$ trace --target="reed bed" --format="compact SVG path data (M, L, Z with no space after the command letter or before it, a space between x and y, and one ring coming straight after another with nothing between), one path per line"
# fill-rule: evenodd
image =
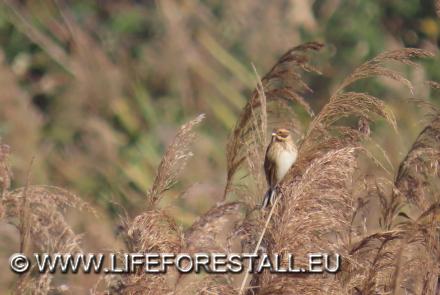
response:
M325 45L317 42L311 42L289 49L261 79L256 71L255 90L244 107L226 145L227 172L223 200L200 218L186 231L159 204L165 192L175 184L192 154L191 146L196 140L196 127L203 122L204 115L200 115L182 126L167 149L159 165L152 185L146 194L143 212L135 217L121 214L118 231L126 247L113 252L159 252L170 253L223 252L228 253L262 251L306 257L307 253L319 251L342 254L342 270L334 275L287 275L265 272L248 277L237 275L180 274L172 271L157 276L141 272L132 275L104 276L91 292L95 294L422 294L439 295L440 254L440 112L428 99L408 100L416 105L429 106L430 112L423 115L432 119L421 132L398 167L394 170L371 150L371 146L381 147L373 138L375 122L384 122L397 133L401 132L391 106L379 97L352 89L354 84L367 78L390 79L408 88L408 97L415 97L414 85L402 73L389 67L392 63L414 67L418 59L431 58L434 54L420 49L400 49L385 52L357 67L330 96L327 103L315 114L304 95L312 91L306 82L305 75L321 74L311 61ZM2 220L15 226L20 235L20 251L26 253L38 251L51 253L66 252L76 253L82 251L80 236L73 231L63 213L70 209L94 211L91 207L76 196L61 188L33 185L31 178L23 188L11 189L11 174L8 162L9 148L3 143L0 149L0 179L1 183L0 216ZM281 184L279 196L271 212L260 210L260 203L266 189L262 166L269 129L283 125L295 132L299 145L299 158ZM53 275L37 275L32 271L18 279L15 289L17 294L57 294L70 288L53 282ZM370 175L367 166L372 165L384 173ZM60 63L76 72L74 64L66 64L60 54ZM299 110L308 115L307 121L297 114ZM428 82L428 86L439 87L435 82Z

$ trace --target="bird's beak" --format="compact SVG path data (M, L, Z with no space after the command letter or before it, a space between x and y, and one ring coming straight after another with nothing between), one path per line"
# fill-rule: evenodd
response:
M272 136L276 136L277 134L273 132L272 135Z

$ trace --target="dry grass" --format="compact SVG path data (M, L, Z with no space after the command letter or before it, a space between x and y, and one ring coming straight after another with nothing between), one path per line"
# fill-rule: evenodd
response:
M94 210L76 196L60 188L47 186L27 185L26 187L8 191L2 197L0 207L4 209L3 216L3 220L8 223L16 227L20 235L20 252L28 254L33 253L74 253L83 252L80 243L81 237L74 232L66 219L65 215L68 208L74 208L94 213ZM36 276L31 272L20 277L17 283L16 290L16 294L24 294L31 290L33 294L47 294L57 288L51 284L53 278L53 274L48 274Z
M343 258L343 270L335 275L283 275L266 272L253 275L249 283L244 277L182 275L172 272L160 275L147 275L142 272L109 278L92 293L129 294L239 294L241 282L248 294L435 294L440 270L440 189L439 185L440 139L440 117L435 107L422 100L417 101L431 109L433 119L420 134L397 170L376 177L369 175L365 168L370 163L382 171L386 165L369 150L367 143L379 144L373 139L375 122L382 121L398 132L399 127L390 106L383 100L370 94L347 90L357 81L371 77L389 78L407 87L412 95L415 87L400 72L390 69L386 63L395 62L414 67L413 58L432 57L431 53L417 49L403 49L386 52L361 65L342 82L316 116L302 95L309 89L302 76L304 72L320 73L310 63L310 53L321 49L321 43L309 43L292 48L283 55L268 73L260 79L256 71L257 87L241 114L226 146L227 176L223 202L211 209L185 231L177 223L159 204L164 195L176 182L191 154L190 147L195 137L194 128L204 119L202 114L181 127L159 164L154 182L147 193L145 210L136 217L125 216L119 229L126 249L113 249L119 252L246 252L259 250L258 237L263 237L261 245L269 253L295 253L300 265L310 252L340 253ZM72 194L56 187L27 185L21 189L10 190L10 172L7 161L8 149L4 144L0 149L0 179L2 186L0 217L18 228L24 252L29 248L41 252L80 252L79 237L67 223L64 213L67 208L88 209L88 205ZM295 106L301 106L313 119L299 141L299 159L281 184L280 195L271 213L256 210L265 188L262 166L268 128L281 124L299 133L303 130L294 114ZM17 285L17 294L27 289L39 295L60 289L53 284L51 275L30 276L21 277ZM288 116L274 121L280 107L285 108ZM242 170L247 178L239 186L236 175ZM229 201L234 195L242 197L242 202ZM377 220L365 222L365 216L376 216ZM369 209L380 213L374 215L368 214Z
M2 189L1 193L2 197L4 197L10 186L11 182L11 171L8 164L9 149L10 149L8 145L2 144L0 146L0 175L1 189Z
M271 121L271 114L276 118L275 124L271 124L273 128L275 125L284 126L297 131L301 127L295 125L295 117L291 117L294 113L292 107L288 102L296 102L306 109L309 114L314 115L310 107L303 97L302 92L311 91L300 75L301 71L305 71L318 73L320 72L309 64L309 52L321 49L324 45L313 42L295 47L289 50L282 56L268 73L257 83L258 87L254 92L244 108L232 133L228 141L226 149L227 167L227 183L225 189L225 197L229 193L233 183L233 177L242 165L248 159L249 172L255 175L261 174L261 167L264 157L268 121ZM288 117L279 117L278 108L283 108ZM265 177L258 177L259 184ZM253 148L248 149L249 146Z
M151 189L147 192L147 199L151 207L156 206L164 192L174 185L179 175L184 169L188 158L192 156L192 154L189 150L189 146L194 139L195 135L192 130L197 125L206 117L202 114L181 127L174 140L167 149L157 170L157 173Z
M399 294L405 290L418 294L434 294L438 272L438 223L435 218L428 219L428 232L424 226L425 235L421 234L420 228L405 221L399 221L400 211L405 206L404 199L399 198L399 183L406 181L397 177L395 188L386 193L376 184L376 194L369 194L369 198L379 198L383 214L380 220L384 231L359 231L360 225L356 223L356 218L364 208L355 193L359 186L358 179L367 175L354 176L362 171L357 168L362 154L370 161L384 167L369 151L362 147L362 142L369 141L370 123L382 118L397 130L396 119L390 108L379 98L367 94L343 90L358 80L378 76L392 79L405 85L413 92L412 84L398 72L386 68L383 64L389 61L399 62L409 65L415 65L411 58L433 56L428 52L416 49L405 49L386 52L358 67L341 85L311 123L300 146L299 159L282 185L283 198L266 236L266 247L270 253L294 253L300 257L314 251L336 252L342 254L345 260L341 276L304 277L294 278L287 276L265 273L252 280L254 286L248 293L263 294L385 294L389 292ZM418 179L418 184L411 184L412 188L422 185L428 185L428 177L438 183L437 163L438 152L421 144L420 136L407 156L412 159L417 153L413 151L422 145L421 152L425 151L425 170L429 168L429 177L421 168L422 164L409 164L406 158L400 166L409 166L424 179ZM419 273L404 270L403 266L410 263L421 266L427 264L433 266ZM437 146L434 120L427 129L434 140L430 147ZM438 201L438 188L432 185L427 194ZM360 121L359 126L347 125L343 118L354 118ZM260 222L254 230L262 227Z
M437 113L431 123L421 132L403 161L400 166L395 181L396 187L405 197L408 201L414 204L422 210L426 210L436 202L436 193L439 189L439 184L436 178L440 175L439 171L440 159L440 115Z

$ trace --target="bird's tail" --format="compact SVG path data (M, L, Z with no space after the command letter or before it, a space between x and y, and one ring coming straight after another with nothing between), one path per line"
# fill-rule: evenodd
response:
M275 199L276 191L276 189L274 188L269 188L264 197L262 205L262 209L264 209L268 207L269 205L272 206Z

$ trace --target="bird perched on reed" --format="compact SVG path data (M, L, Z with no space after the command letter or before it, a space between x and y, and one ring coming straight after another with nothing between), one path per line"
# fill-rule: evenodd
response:
M284 178L290 168L295 162L297 158L297 148L288 130L281 128L273 130L271 141L267 148L265 157L264 166L267 181L269 188L264 197L262 208L264 209L270 204L272 205L275 198L277 184Z

